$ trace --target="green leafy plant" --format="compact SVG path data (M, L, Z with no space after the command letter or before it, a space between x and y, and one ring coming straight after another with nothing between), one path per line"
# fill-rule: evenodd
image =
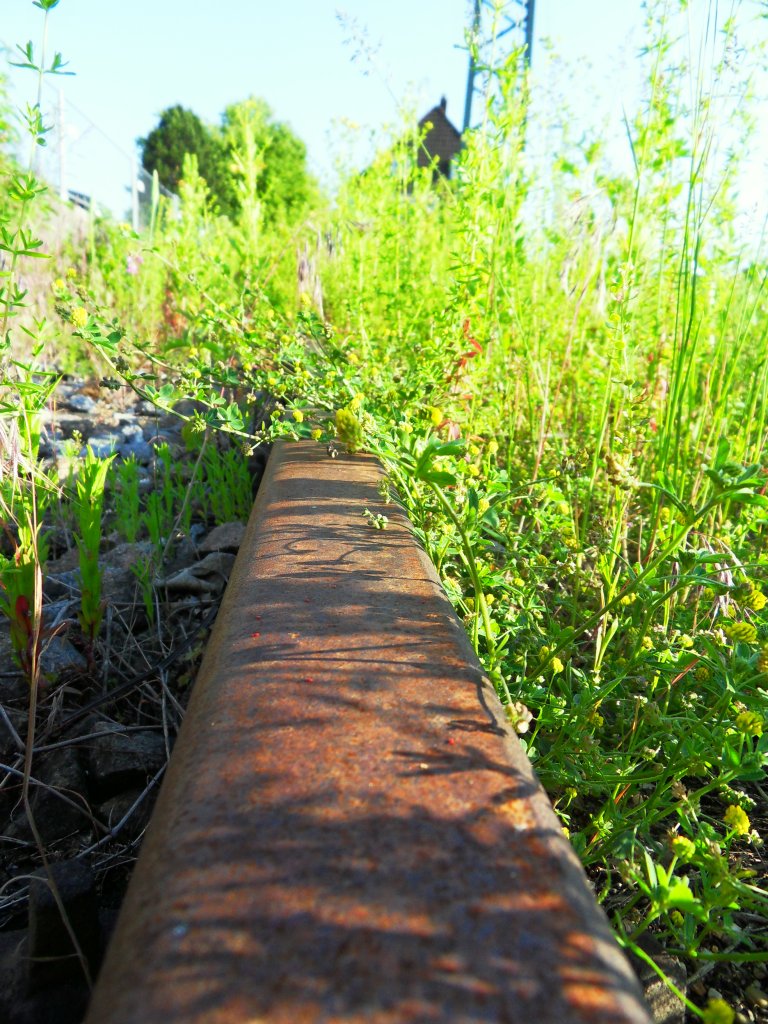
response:
M114 457L100 458L94 455L91 448L87 446L85 456L79 468L76 479L76 504L78 527L75 537L78 548L81 591L80 624L91 648L96 638L103 615L102 592L102 575L99 563L99 553L101 544L104 492L108 474Z

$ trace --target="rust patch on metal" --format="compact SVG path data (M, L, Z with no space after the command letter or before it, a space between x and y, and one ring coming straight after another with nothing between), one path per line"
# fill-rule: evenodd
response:
M456 616L402 514L380 506L377 462L364 456L329 459L318 445L278 445L271 457L87 1020L91 1024L195 1024L353 1022L645 1022L649 1020L635 981L523 751L511 733ZM387 531L372 530L361 515L365 507L391 517Z

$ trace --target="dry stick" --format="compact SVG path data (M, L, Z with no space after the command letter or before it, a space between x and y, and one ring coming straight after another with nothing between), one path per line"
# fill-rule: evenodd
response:
M94 710L114 702L132 691L148 680L153 678L176 661L180 657L194 644L198 634L211 626L218 612L219 606L217 602L199 626L187 639L174 649L160 662L141 674L137 677L122 684L107 694L96 698L72 714L61 723L52 735L60 733L84 716Z
M105 648L107 655L104 659L102 671L101 689L104 694L107 690L107 682L110 664L109 654L111 647L111 638L113 614L113 608L111 603L107 606L106 621L106 627Z
M32 552L34 560L33 605L31 625L29 677L30 695L28 710L28 727L24 757L24 766L22 780L22 799L28 822L41 858L50 890L81 967L88 989L92 989L92 980L89 965L73 928L54 878L34 816L29 795L33 756L40 673L39 657L42 626L42 569L38 544L39 525L35 473L30 476L30 499ZM24 412L26 433L29 438L31 432L26 410Z
M42 753L90 741L99 738L107 736L114 737L117 729L113 728L106 728L93 732L68 738L64 740L38 746L34 749L36 753ZM118 731L121 736L132 732L146 732L157 728L157 726L137 725L139 726L121 726Z
M76 810L85 817L87 817L91 825L98 829L104 830L105 826L101 825L93 816L88 808L67 796L60 790L45 783L29 774L28 779L29 784L50 793L60 800ZM0 771L4 771L9 775L25 780L25 771L0 762Z
M24 750L24 743L21 739L17 731L10 720L4 707L0 704L0 716L6 726L18 748L20 752Z
M143 801L151 790L158 782L165 771L167 766L167 762L158 770L143 790L116 825L111 828L107 834L91 846L80 852L75 859L80 859L98 849L116 837L122 829L127 823L134 812Z

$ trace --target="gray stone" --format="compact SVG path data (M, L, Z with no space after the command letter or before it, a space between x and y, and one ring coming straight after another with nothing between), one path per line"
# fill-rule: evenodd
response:
M58 408L53 412L44 414L45 425L45 432L49 439L64 440L71 439L75 432L87 439L93 429L94 421L92 417Z
M173 574L157 583L172 592L193 594L217 593L224 589L235 560L235 555L220 551L213 551L207 555L200 562Z
M78 610L78 601L72 598L68 599L64 598L53 602L45 602L42 609L43 623L44 630L51 630L60 626L75 618Z
M92 785L104 799L135 786L143 787L166 761L165 741L161 735L147 731L129 732L116 729L107 735L98 736L88 742L87 762Z
M65 747L50 753L33 774L48 788L34 786L31 803L36 825L45 844L53 844L77 832L91 829L90 811L86 797L87 787L85 776L74 748ZM26 835L30 828L23 814L18 823L19 831ZM63 801L56 793L62 793L71 803Z
M51 888L47 872L41 869L33 875L30 883L29 912L27 992L83 979L83 970ZM92 973L98 968L101 950L101 940L95 879L92 870L83 862L71 860L50 863L50 871L69 924Z
M75 569L63 571L52 571L48 569L44 577L43 588L44 597L47 601L56 602L79 595L80 589L79 571Z
M640 981L654 1024L684 1024L686 1017L685 1007L651 967L646 962L631 956L631 961ZM685 968L680 961L666 953L659 943L647 933L640 938L638 943L679 990L685 994L687 989L687 977Z
M74 412L89 413L93 412L96 407L96 403L94 399L84 394L74 394L64 399L65 405Z
M137 580L131 568L151 554L152 550L151 542L125 542L104 553L99 560L102 577L102 596L105 601L132 603ZM44 587L44 595L49 602L57 602L80 594L81 588L79 570L75 567L78 563L77 551L66 554L55 562L48 564Z
M132 438L132 439L119 445L118 452L122 459L127 459L133 457L139 464L146 465L150 463L154 456L154 450L152 446L142 438L138 439Z
M40 660L40 665L43 676L55 677L65 672L84 672L87 668L87 661L73 646L68 640L61 636L54 636L42 645Z
M118 450L121 457L126 459L132 456L140 463L145 465L151 462L154 455L154 448L145 440L143 428L139 423L135 421L122 426L122 442L119 446Z
M23 743L27 733L28 721L28 712L4 707L4 717L0 715L0 756L6 765L17 754L24 749L16 741L13 731Z
M139 439L143 439L143 430L140 424L134 421L126 423L122 426L121 431L123 439L126 443L130 443L138 438Z
M136 789L130 789L107 800L96 809L99 817L108 828L114 828L128 813L143 791ZM120 834L122 840L130 840L137 837L147 825L149 821L153 804L152 793L146 795L139 805L132 813Z
M245 530L245 525L237 520L219 525L209 532L200 545L200 551L204 554L217 551L238 552Z

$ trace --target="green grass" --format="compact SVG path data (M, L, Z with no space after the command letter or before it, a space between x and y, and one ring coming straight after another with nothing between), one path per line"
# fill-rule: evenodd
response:
M69 254L74 273L56 284L57 351L99 358L105 374L168 407L183 396L202 402L189 427L228 431L246 447L260 437L310 437L374 451L386 465L390 487L405 505L575 846L594 877L620 939L632 949L649 928L667 949L689 962L766 960L766 890L753 873L763 864L758 827L768 751L768 615L766 400L768 385L766 266L761 252L745 253L732 229L738 151L726 163L718 153L718 106L749 93L728 56L734 25L709 23L700 41L702 64L719 68L714 92L673 41L684 28L684 12L671 3L653 6L643 57L648 83L642 109L625 123L632 171L619 174L608 165L600 139L561 143L544 172L528 156L529 96L519 53L491 68L481 126L469 135L454 181L434 183L414 166L414 135L404 130L363 174L349 173L330 204L292 235L268 225L232 224L209 209L203 184L190 166L178 218L158 199L144 235L101 222L87 251ZM323 289L323 317L295 289L295 251L300 242L312 255ZM234 455L207 464L215 501L239 474ZM248 427L254 394L268 394L278 406L269 425ZM128 257L141 254L139 273L127 273ZM545 172L546 189L531 185Z

